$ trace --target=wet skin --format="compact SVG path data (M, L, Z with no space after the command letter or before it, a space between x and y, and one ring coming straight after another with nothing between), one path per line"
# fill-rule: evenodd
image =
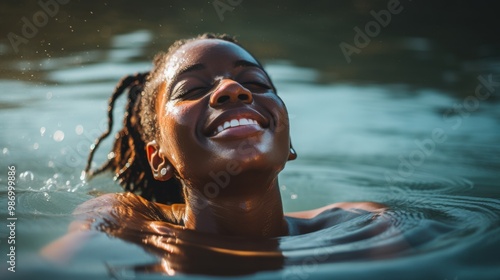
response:
M169 180L175 171L179 176L187 192L183 224L187 228L199 231L232 235L269 237L283 235L287 233L277 181L277 175L284 167L287 160L295 158L290 142L287 110L266 73L255 59L241 47L226 41L209 39L191 42L178 49L171 57L165 69L165 82L160 85L157 98L157 115L160 137L147 145L148 156L152 169L158 171L167 167L167 174L158 176L157 180ZM235 124L235 120L239 120L238 126L226 127L231 123ZM215 177L225 182L217 186Z
M297 261L299 265L304 261L283 256L280 246L280 238L245 238L215 234L186 229L180 225L185 208L184 203L168 206L148 201L141 197L131 193L101 195L82 204L74 212L76 219L70 226L70 233L43 249L41 253L47 259L59 264L66 266L80 256L94 255L96 253L86 249L87 245L102 240L97 231L103 232L110 236L138 244L148 251L159 257L159 261L127 268L134 271L166 273L172 275L178 272L223 275L235 275L251 273L260 271L281 269L285 263ZM362 231L352 232L352 242L378 235L391 227L391 223L377 218L384 212L378 203L337 203L319 209L289 214L286 218L289 225L290 234L297 235L319 230L346 222L363 215L371 218L374 223ZM338 258L342 260L372 258L378 256L369 250L365 252L354 252L350 255L332 256L331 260ZM105 249L99 252L99 257L104 260L117 258L113 250ZM399 251L409 247L404 241L396 247ZM342 242L350 243L351 239L344 238Z
M305 233L329 226L338 221L334 216L343 211L351 217L360 210L371 212L382 212L385 205L370 202L338 203L314 210L284 214L278 184L278 174L288 161L297 158L289 136L288 114L283 101L279 98L269 77L254 57L236 44L216 39L201 39L186 44L172 54L163 72L165 77L158 87L156 109L159 134L157 139L146 144L147 157L157 180L165 181L177 175L181 181L187 195L185 204L165 205L147 201L131 193L104 195L89 201L80 206L78 212L83 215L83 220L74 223L70 234L46 247L41 253L50 260L62 260L73 254L82 240L93 236L88 229L97 228L118 237L133 229L163 235L157 223L164 223L187 232L207 233L223 236L266 238ZM96 223L103 220L108 221L114 219L122 229L118 232L109 232ZM235 121L239 119L238 126L228 126ZM338 209L337 214L329 210Z
M176 171L186 189L187 194L185 207L176 207L175 217L182 217L178 223L190 229L202 232L252 237L272 237L286 235L289 230L283 212L277 177L287 161L295 159L296 155L290 142L288 115L285 105L278 96L270 79L257 60L245 50L237 45L226 41L209 39L191 42L178 49L171 57L165 69L165 82L159 86L157 101L157 112L160 137L147 145L148 156L152 169L158 172L163 168L167 168L167 174L158 176L157 180L168 180ZM344 208L372 209L384 207L373 203L343 204ZM242 125L224 129L224 122L246 119ZM292 214L301 218L311 218L319 213L317 209L310 212ZM224 184L215 186L216 177L221 180L220 174L224 174ZM322 210L341 206L333 204ZM161 206L167 211L174 211L166 206ZM308 228L303 225L299 228Z

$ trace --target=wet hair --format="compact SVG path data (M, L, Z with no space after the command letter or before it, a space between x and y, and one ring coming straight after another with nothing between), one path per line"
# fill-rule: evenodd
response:
M236 40L232 37L224 34L220 35L205 33L194 38L175 41L165 53L160 53L155 56L153 70L149 72L127 76L121 79L108 101L107 113L108 117L108 126L106 131L99 137L95 141L91 149L84 172L89 179L100 173L107 171L115 171L115 178L126 191L137 193L146 199L166 204L179 203L184 202L182 187L177 175L165 182L156 180L149 164L145 148L147 143L157 138L159 134L156 113L156 98L159 87L164 80L164 70L171 55L182 46L193 41L203 39L220 39L237 44ZM113 125L113 111L116 100L128 89L127 99L122 128L115 136L114 144L106 162L97 169L91 170L92 160L96 150L102 141L110 135Z

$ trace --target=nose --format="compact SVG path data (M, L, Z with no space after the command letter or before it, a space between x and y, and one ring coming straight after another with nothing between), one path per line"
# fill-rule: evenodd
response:
M234 103L239 102L248 103L252 103L253 101L252 93L247 89L237 82L233 80L229 79L222 79L219 85L216 89L212 94L210 98L210 107L216 107L222 105L226 103Z

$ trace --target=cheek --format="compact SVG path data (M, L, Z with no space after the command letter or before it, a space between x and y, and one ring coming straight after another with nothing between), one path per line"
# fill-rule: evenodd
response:
M288 160L288 156L290 147L290 126L288 113L285 105L281 99L276 96L273 101L275 102L273 109L273 114L276 118L275 121L276 121L274 145L275 145L276 153L285 156Z
M200 111L195 104L188 102L176 102L178 103L168 102L165 107L164 113L159 121L162 146L163 147L163 151L176 170L180 172L184 169L184 165L189 161L189 151L197 149L198 143L196 137L197 125L199 122Z
M282 133L288 137L289 131L289 118L288 114L287 109L283 101L277 95L271 94L269 97L262 101L262 103L267 109L272 114L275 128L274 129L277 137L280 137Z
M165 112L164 114L175 121L178 125L193 126L201 122L205 115L209 101L209 96L204 97L199 99L192 100L172 101L167 102L164 108Z

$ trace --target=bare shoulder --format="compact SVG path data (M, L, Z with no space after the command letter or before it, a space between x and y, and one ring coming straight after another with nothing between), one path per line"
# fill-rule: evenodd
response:
M39 253L46 259L58 263L65 263L79 252L84 249L86 243L101 236L100 232L105 232L112 235L119 233L124 229L130 228L135 229L143 229L148 227L152 221L162 221L174 224L178 224L182 216L184 209L184 204L174 205L166 205L149 201L137 195L129 193L112 193L104 194L86 201L77 207L74 211L74 219L69 226L68 234L59 239L54 241L42 249Z
M156 221L162 221L174 224L178 224L182 223L182 219L184 212L184 204L167 205L150 201L138 195L128 192L123 193L114 193L104 194L89 200L80 205L75 209L74 213L79 220L95 221L104 218L109 222L114 222L121 225L125 222Z
M340 202L332 204L319 208L305 211L295 212L286 213L286 216L293 217L293 218L310 219L328 210L336 208L351 212L356 212L357 210L361 210L369 212L378 213L384 212L388 207L383 204L375 202Z
M129 192L125 192L123 193L109 193L100 195L85 202L81 204L74 210L73 214L77 215L89 213L97 213L102 212L106 213L110 211L124 210L128 208L133 209L148 208L153 205L156 205L156 203L151 202L139 196Z

